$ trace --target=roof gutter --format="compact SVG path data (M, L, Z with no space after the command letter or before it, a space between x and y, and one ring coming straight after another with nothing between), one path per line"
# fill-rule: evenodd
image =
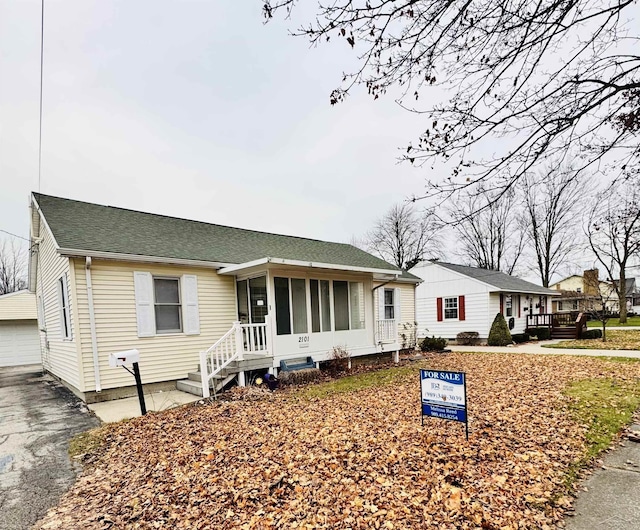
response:
M93 357L95 384L95 392L101 392L101 383L99 367L99 362L96 327L95 320L94 305L92 287L91 264L92 262L91 257L86 256L85 267L89 316L91 341Z
M61 256L70 257L79 257L117 261L150 263L180 265L218 269L232 265L227 263L166 257L141 255L77 249L59 248L58 252Z
M228 274L234 274L245 269L257 266L269 264L311 268L357 272L377 274L390 275L396 278L403 273L398 270L379 269L375 268L328 263L318 262L309 262L305 261L288 259L267 257L249 262L227 266L220 269L218 273L223 275Z

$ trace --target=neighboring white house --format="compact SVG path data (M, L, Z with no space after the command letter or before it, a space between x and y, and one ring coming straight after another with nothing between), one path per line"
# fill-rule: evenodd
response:
M36 364L40 364L41 358L37 320L36 297L27 290L23 290L0 296L0 367Z
M42 308L40 322L43 365L83 399L89 402L136 394L132 377L125 370L109 368L109 354L134 348L140 351L140 369L144 385L171 386L202 393L201 376L212 382L236 377L242 385L251 370L277 370L283 361L311 358L313 364L330 358L333 347L341 346L353 357L400 350L400 322L413 321L414 286L421 280L351 245L240 229L48 196L34 193L31 202L31 229L32 249L29 284Z
M448 263L424 261L418 264L409 271L424 281L416 287L416 317L418 324L419 337L432 336L454 339L459 332L478 332L480 339L486 339L495 316L499 313L503 314L513 333L525 332L527 316L531 314L546 314L551 310L550 297L557 295L553 291L501 272Z

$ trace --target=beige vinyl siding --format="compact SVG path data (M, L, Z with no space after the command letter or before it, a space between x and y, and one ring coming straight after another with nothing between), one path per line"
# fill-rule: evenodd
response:
M140 367L143 384L186 378L189 371L196 371L199 361L199 352L206 349L231 328L232 322L237 319L235 294L235 281L233 277L219 276L214 270L149 264L130 264L112 261L102 261L94 260L91 269L101 385L104 389L134 385L131 375L121 368L110 368L108 362L110 353L136 348L140 351ZM150 337L138 337L134 284L134 271L148 272L155 276L180 277L184 274L197 275L200 334L187 336L183 333L160 334ZM81 344L82 356L82 369L85 380L85 391L95 391L95 381L84 263L76 264L76 275L79 309L79 325L83 331Z
M0 296L0 321L13 320L34 320L37 318L36 305L36 298L34 294L26 290L6 295Z
M379 320L379 307L378 298L385 289L400 289L400 318L398 322L398 342L402 345L402 339L401 335L404 331L403 324L407 324L407 326L413 326L415 319L415 284L411 283L397 282L392 282L383 285L375 291L374 300L374 311L375 319Z
M42 222L40 234L42 240L38 247L39 254L37 259L38 269L36 296L42 296L44 308L44 323L39 323L40 329L47 330L40 333L43 364L44 368L76 388L81 389L81 383L78 360L77 342L79 331L74 325L76 305L69 259L61 256L57 253L53 238L47 227ZM67 277L71 331L71 337L67 339L62 338L62 326L61 311L58 292L58 281L63 275Z

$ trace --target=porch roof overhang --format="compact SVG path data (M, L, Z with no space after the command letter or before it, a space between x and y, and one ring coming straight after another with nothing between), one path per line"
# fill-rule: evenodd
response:
M332 270L352 272L356 272L372 274L375 280L394 280L403 273L399 270L371 268L367 267L317 262L311 262L280 258L266 257L259 259L244 263L226 266L218 270L218 274L225 275L236 275L260 267L265 267L269 265L280 265L292 267Z

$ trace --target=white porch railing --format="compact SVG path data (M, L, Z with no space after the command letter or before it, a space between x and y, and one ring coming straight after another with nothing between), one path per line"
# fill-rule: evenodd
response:
M267 323L257 324L242 324L238 321L233 323L232 328L207 350L200 352L200 369L203 392L203 397L210 397L209 386L211 379L215 377L233 361L242 360L245 353L256 354L268 356L270 353L268 341L268 327Z
M376 321L376 342L395 342L397 339L397 327L395 319L384 319Z

